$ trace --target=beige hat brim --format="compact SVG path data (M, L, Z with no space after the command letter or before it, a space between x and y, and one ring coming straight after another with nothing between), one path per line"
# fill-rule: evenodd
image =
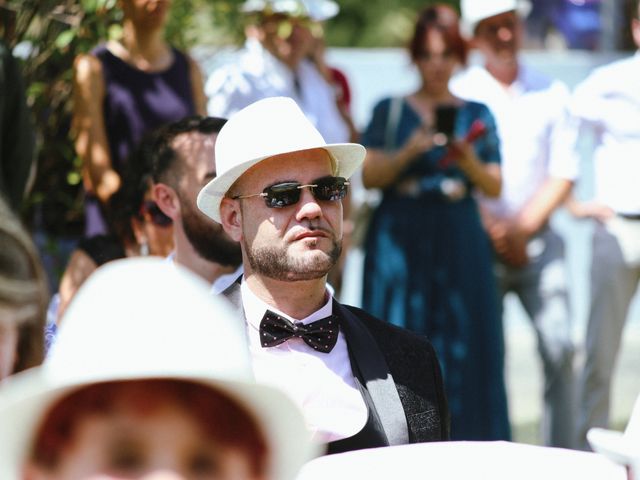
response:
M212 180L199 192L197 199L197 206L205 214L217 222L221 223L220 210L220 204L229 189L237 180L243 174L252 167L265 160L278 154L270 154L270 155L254 159L238 164ZM326 150L330 154L336 165L335 175L349 179L361 165L366 154L366 150L362 145L353 143L342 143L340 144L323 144L316 147ZM301 150L281 152L281 154L299 152L313 149L308 148Z

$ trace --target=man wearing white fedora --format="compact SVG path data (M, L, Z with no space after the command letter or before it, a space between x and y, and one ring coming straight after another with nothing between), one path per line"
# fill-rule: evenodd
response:
M567 127L568 88L523 64L519 57L523 34L521 18L529 3L516 0L461 0L461 25L471 37L471 44L482 53L484 65L473 65L453 78L450 87L455 95L487 105L496 119L502 157L502 193L498 199L481 199L482 218L493 244L497 259L495 266L502 294L512 292L517 295L535 330L544 372L544 411L543 428L544 444L570 448L574 443L573 421L573 345L565 268L563 239L552 227L549 221L552 214L568 195L577 176L578 160L571 149L575 132Z
M102 478L201 480L293 480L302 464L318 453L299 409L282 391L254 382L244 333L227 301L211 295L209 284L182 267L167 268L164 259L140 258L114 261L101 268L85 282L70 305L57 340L43 366L14 375L0 386L0 477L4 480L84 480Z
M587 434L587 438L594 451L604 455L617 463L626 467L628 480L640 480L640 394L636 400L630 419L624 433L600 428L591 428Z
M308 56L312 47L314 23L325 21L335 16L339 10L338 4L331 0L246 0L241 8L246 17L247 24L245 31L247 39L244 47L236 58L212 72L206 83L205 90L209 99L207 114L227 118L239 110L260 99L277 96L293 97L328 142L348 142L350 135L349 127L339 111L334 90Z
M320 441L328 442L329 453L372 447L448 439L448 413L439 364L433 348L427 339L379 320L358 309L342 305L333 299L326 285L327 274L341 253L343 215L341 199L346 195L350 177L363 161L366 149L358 144L327 144L291 98L275 97L256 102L231 117L218 136L216 147L216 177L200 191L197 204L203 212L222 225L229 235L241 243L244 271L243 279L222 293L238 307L246 322L253 367L257 380L283 388L302 407L308 424Z

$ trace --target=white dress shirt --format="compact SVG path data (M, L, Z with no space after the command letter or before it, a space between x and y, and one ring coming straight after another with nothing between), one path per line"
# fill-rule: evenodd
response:
M302 320L296 320L265 303L252 292L244 280L241 286L243 307L247 320L248 336L255 377L258 382L275 386L288 393L301 408L304 413L308 426L318 441L327 442L350 437L359 432L366 423L368 412L360 391L355 384L344 333L340 332L337 343L329 354L316 351L299 338L292 338L275 347L262 348L259 335L259 325L267 309L294 322L306 324L328 316L332 314L332 295L327 291L327 301L322 308Z
M510 216L517 213L529 200L549 177L573 180L577 177L579 159L572 148L576 132L569 126L567 110L569 90L563 83L553 80L525 66L521 64L516 81L506 89L484 67L472 66L453 77L449 85L453 94L464 99L485 104L495 117L502 156L502 193L499 199L483 199L483 203L497 216Z
M303 60L295 73L266 50L262 46L256 39L248 39L244 48L234 60L215 70L208 78L205 87L205 91L208 97L208 115L227 118L237 111L261 99L277 96L283 96L293 98L309 119L317 128L327 143L340 143L349 141L349 130L338 109L334 90L325 80L315 66L309 60ZM299 91L295 84L296 76L299 84Z
M575 88L570 107L571 112L583 126L591 127L597 137L593 155L595 190L596 199L619 213L640 214L640 52L634 56L614 62L596 69Z

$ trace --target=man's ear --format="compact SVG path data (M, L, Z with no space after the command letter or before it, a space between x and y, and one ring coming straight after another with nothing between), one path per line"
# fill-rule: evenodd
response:
M177 194L173 188L163 183L155 183L152 188L152 195L154 200L163 213L175 221L179 218L180 212L180 202Z
M225 231L234 241L239 242L241 241L243 235L242 226L242 216L239 201L226 197L221 200L220 211L221 223Z

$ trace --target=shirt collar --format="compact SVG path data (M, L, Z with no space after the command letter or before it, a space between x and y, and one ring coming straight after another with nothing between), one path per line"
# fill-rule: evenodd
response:
M333 298L331 292L327 289L325 293L326 301L322 307L308 316L302 319L295 319L283 312L265 302L256 295L249 287L243 278L241 285L241 294L243 306L248 325L257 330L266 311L269 310L277 314L294 322L300 322L307 324L328 316L332 314Z

